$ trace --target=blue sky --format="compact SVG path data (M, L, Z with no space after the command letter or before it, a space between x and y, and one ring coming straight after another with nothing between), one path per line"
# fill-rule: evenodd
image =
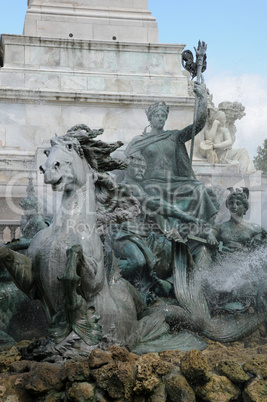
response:
M194 0L188 1L168 0L164 2L159 0L148 0L149 8L152 13L157 19L159 30L159 38L160 42L180 43L185 43L188 48L193 48L199 39L207 41L208 47L209 69L213 72L228 71L234 74L266 74L267 60L267 46L266 42L267 32L267 4L266 0L243 1L241 0L225 0L222 2L211 0L203 0L200 2Z
M214 97L215 106L223 100L241 101L246 108L246 116L236 124L238 128L236 146L247 146L251 155L255 155L257 146L262 144L266 137L267 123L267 0L246 1L236 0L225 0L221 2L210 0L195 1L161 0L148 0L149 9L158 22L159 32L159 43L184 43L187 49L193 50L199 39L204 40L208 46L208 68L205 74L206 83ZM25 14L27 10L27 0L11 0L2 7L0 18L0 33L13 34L22 34Z

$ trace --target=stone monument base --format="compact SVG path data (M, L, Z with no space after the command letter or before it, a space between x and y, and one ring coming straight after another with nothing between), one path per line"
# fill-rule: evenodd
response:
M248 187L250 191L250 207L245 217L249 221L257 223L262 226L264 226L264 211L263 198L266 191L266 187L262 180L262 175L261 170L251 174L239 174L238 165L224 164L214 164L212 165L204 161L197 160L193 162L193 169L198 179L206 185L206 186L214 188L219 202L223 209L219 213L217 219L221 222L228 219L229 215L229 211L225 207L225 201L228 194L227 188L232 187L237 188Z

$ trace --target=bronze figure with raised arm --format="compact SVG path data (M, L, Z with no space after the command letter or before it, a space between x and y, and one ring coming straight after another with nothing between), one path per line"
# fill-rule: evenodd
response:
M175 205L188 214L203 221L208 222L217 213L217 209L212 200L204 185L199 181L195 177L186 148L185 143L192 138L193 123L181 130L164 130L164 126L169 114L169 108L163 101L150 106L146 112L151 129L148 134L145 129L143 134L134 138L127 147L125 156L129 157L137 152L141 153L145 160L147 168L142 183L145 192L151 196L158 196L164 201ZM195 134L199 133L205 125L207 114L207 98L205 85L195 81L194 86L194 91L199 100L198 106L198 110L195 123ZM168 229L172 228L174 224L168 223Z

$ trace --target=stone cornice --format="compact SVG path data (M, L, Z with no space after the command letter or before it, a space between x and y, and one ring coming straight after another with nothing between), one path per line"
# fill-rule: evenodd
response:
M60 103L64 104L69 103L71 104L76 103L87 104L85 103L96 104L111 104L120 106L122 104L128 105L132 104L136 106L139 104L143 107L152 103L164 100L169 106L192 108L194 108L194 98L190 97L178 97L166 96L122 94L105 92L99 93L84 91L81 93L72 91L68 91L34 90L28 90L17 88L16 89L10 88L0 88L0 102L25 103Z
M148 43L138 43L124 42L104 41L88 40L78 39L65 39L42 37L3 34L1 37L1 46L3 47L7 45L35 46L54 47L61 47L96 50L107 51L118 51L143 52L151 52L163 54L166 53L175 53L180 54L186 45L182 44L170 44Z
M151 12L147 10L141 9L124 8L124 9L113 7L97 7L73 6L65 4L61 5L59 3L55 4L47 4L42 3L41 5L36 4L32 4L30 8L28 9L27 14L38 14L66 16L71 16L98 18L126 19L130 20L130 19L146 21L156 21L156 18L151 16Z

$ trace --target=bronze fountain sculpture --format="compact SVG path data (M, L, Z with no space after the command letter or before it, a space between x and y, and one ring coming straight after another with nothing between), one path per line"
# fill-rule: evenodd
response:
M97 345L103 348L110 344L118 344L138 353L171 349L203 349L206 345L199 335L223 342L237 340L251 333L266 321L266 304L263 294L261 310L242 314L237 321L234 314L217 317L212 314L204 288L199 280L199 267L210 263L212 251L208 248L217 245L216 233L220 230L213 225L213 219L218 210L214 194L195 178L184 144L204 127L207 114L206 92L204 84L197 82L195 88L198 106L195 122L182 130L164 131L164 125L168 115L168 107L162 102L149 107L147 114L152 131L132 140L126 150L126 155L129 159L142 161L144 167L122 183L117 184L107 172L126 168L127 164L110 156L122 143L108 144L97 139L104 130L92 130L83 124L74 126L65 135L51 139L51 147L45 151L48 160L40 167L46 184L51 184L53 191L63 191L62 203L51 224L34 235L24 255L14 251L10 245L0 246L0 257L1 269L6 268L16 285L31 298L40 300L45 310L50 336L56 350L67 348L88 352ZM135 222L135 228L147 222L151 218L158 232L152 233L153 242L147 240L145 235L125 228L125 221ZM119 262L105 264L103 245L107 228L111 228L111 245ZM132 277L139 273L145 279L146 289L135 289ZM189 231L192 223L199 229L200 237L190 238L190 233L183 231L185 223ZM257 228L256 233L261 233L260 244L266 241L266 231ZM200 43L196 54L204 53L207 47ZM133 255L127 259L127 247ZM205 248L198 238L204 238ZM153 297L146 297L151 290ZM168 263L162 259L167 256Z

